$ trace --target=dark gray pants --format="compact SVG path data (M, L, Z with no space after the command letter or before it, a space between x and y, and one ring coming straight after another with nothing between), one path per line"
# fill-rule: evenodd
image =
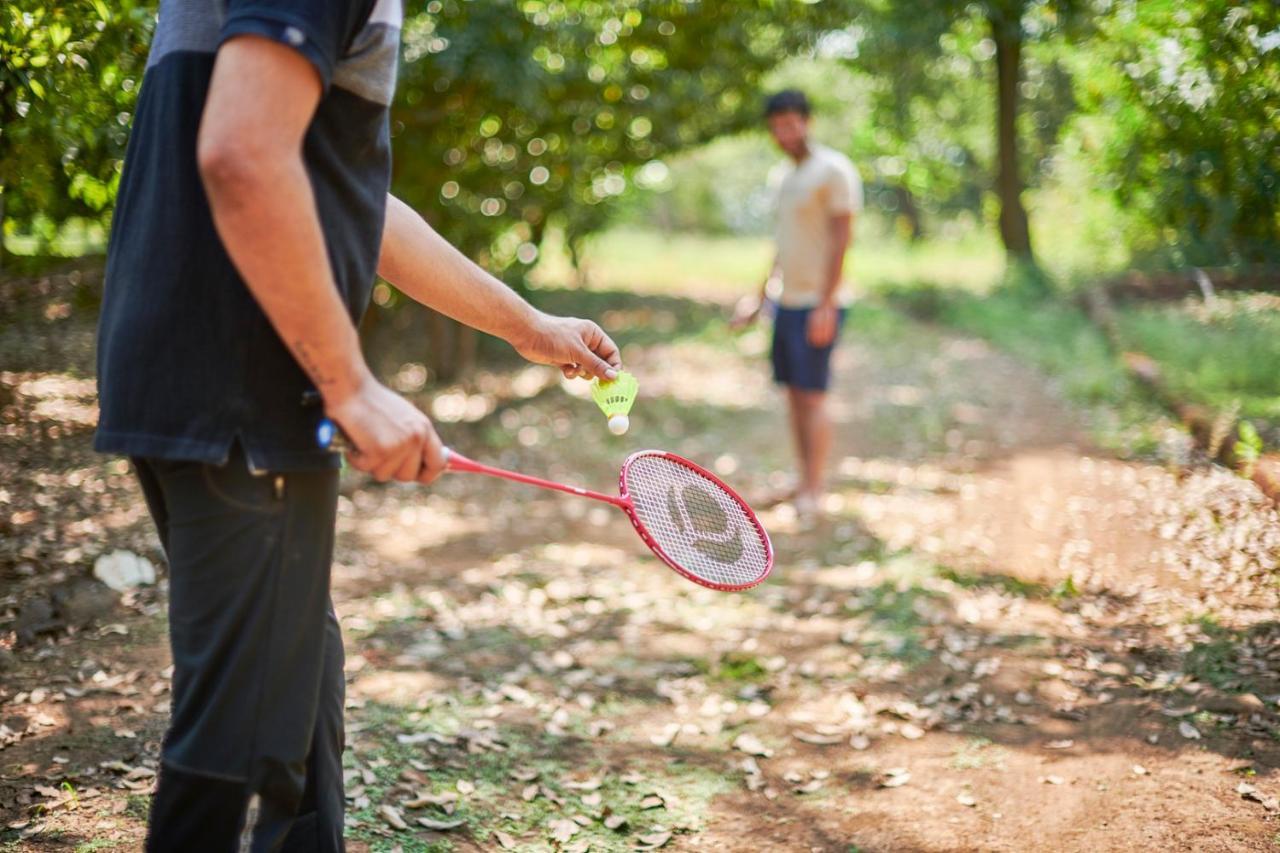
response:
M337 496L337 470L251 475L242 452L237 448L225 466L136 458L134 463L168 558L170 583L170 638L174 663L171 722L162 747L162 765L149 823L147 851L236 851L251 795L259 795L258 815L252 830L252 850L342 851L344 793L342 775L344 680L341 636L328 594Z

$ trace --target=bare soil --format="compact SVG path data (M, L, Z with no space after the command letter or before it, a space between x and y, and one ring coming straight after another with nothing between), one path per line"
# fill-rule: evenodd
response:
M348 648L352 849L599 849L893 851L1273 850L1280 844L1277 712L1280 666L1274 573L1280 556L1280 517L1249 483L1215 467L1117 459L1092 444L1089 412L1063 401L1050 380L976 340L905 320L848 334L832 399L839 435L826 518L809 528L784 503L762 514L779 553L775 578L755 591L732 596L695 588L658 566L613 509L478 478L450 477L429 491L346 478L334 588ZM55 288L22 338L56 340L52 356L29 352L0 373L0 579L0 850L139 850L168 701L163 582L86 613L64 604L97 555L121 547L163 562L128 469L87 450L94 413L87 323L65 318ZM471 456L607 489L626 450L662 445L711 466L751 498L782 488L790 458L783 410L762 366L763 331L733 340L693 323L720 310L698 302L603 295L643 393L627 440L613 439L578 390L537 369L494 370L456 388L416 390L411 371L397 379L415 394L433 390L440 429ZM414 821L447 816L403 801L419 791L457 792L463 827L431 832ZM414 829L397 831L381 807L394 807ZM609 813L628 817L620 830L603 828ZM660 337L638 333L655 324L673 329Z

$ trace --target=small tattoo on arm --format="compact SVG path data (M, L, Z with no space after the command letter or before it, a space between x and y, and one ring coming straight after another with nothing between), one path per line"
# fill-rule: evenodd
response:
M293 349L302 368L318 386L330 385L335 381L334 377L327 375L316 361L311 347L304 340L295 340Z

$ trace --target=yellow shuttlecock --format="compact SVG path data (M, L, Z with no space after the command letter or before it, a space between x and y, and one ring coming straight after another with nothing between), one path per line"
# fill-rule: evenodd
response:
M608 427L614 435L623 435L629 428L629 414L638 392L638 383L634 376L626 372L620 372L616 379L603 381L597 377L591 381L591 396L598 406L608 419Z

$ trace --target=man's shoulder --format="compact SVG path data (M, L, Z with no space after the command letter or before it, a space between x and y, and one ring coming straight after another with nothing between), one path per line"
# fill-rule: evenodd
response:
M857 170L850 158L843 153L831 147L819 144L814 147L814 152L825 167L845 173L857 174Z

